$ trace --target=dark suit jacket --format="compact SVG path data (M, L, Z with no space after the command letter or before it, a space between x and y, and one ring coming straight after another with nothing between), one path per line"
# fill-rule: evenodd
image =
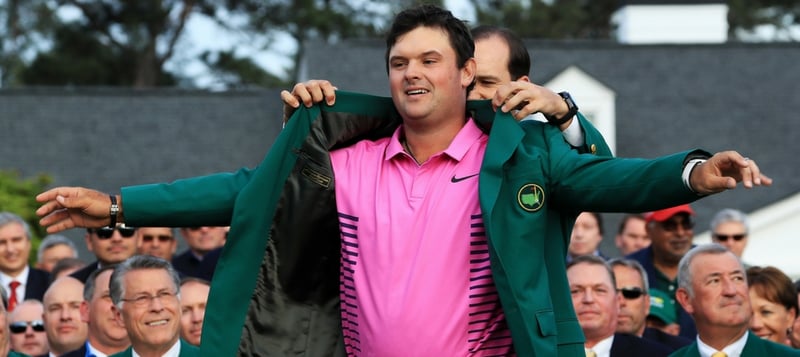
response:
M666 333L658 329L652 328L646 328L644 332L642 337L646 339L660 343L669 347L674 351L691 344L694 340L681 336L677 336Z
M60 356L61 357L85 357L87 352L87 343L84 343L80 348L66 353Z
M771 341L762 339L749 331L745 346L740 357L772 357L795 356L800 356L800 350L796 350L784 345L778 344ZM697 341L695 340L693 343L672 353L670 357L700 357Z
M615 333L610 353L610 357L639 357L643 356L650 357L666 357L673 351L666 346L631 334Z
M188 343L181 339L180 342L180 350L179 357L189 357L200 356L200 352L199 348ZM109 357L132 357L132 346L119 353L115 354Z
M290 352L310 356L337 356L344 353L341 325L339 278L341 247L329 150L353 142L364 129L373 130L370 137L389 136L401 122L390 99L338 91L336 105L298 108L259 168L175 181L169 184L122 187L126 221L136 226L176 226L231 225L231 230L216 271L207 308L214 313L205 318L202 344L203 354L226 356L239 354L284 355ZM581 155L568 145L557 127L534 121L516 122L508 113L494 112L489 101L467 103L478 125L491 128L479 180L479 196L492 262L492 273L518 356L583 356L583 334L573 310L565 266L568 239L578 211L649 211L686 203L700 198L683 184L680 174L690 151L650 160L601 158L593 155Z
M99 263L97 260L88 264L84 267L74 272L69 275L79 280L84 283L85 283L91 273L99 269L98 268Z
M220 256L222 248L218 248L206 254L202 260L197 259L193 253L189 250L179 255L176 255L172 260L172 264L175 269L184 276L200 278L208 281L212 280L213 274Z
M45 271L30 267L25 290L25 299L35 299L42 301L45 292L49 286L50 282L50 275Z

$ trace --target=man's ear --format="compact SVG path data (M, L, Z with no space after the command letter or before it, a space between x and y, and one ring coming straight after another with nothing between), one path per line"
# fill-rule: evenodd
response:
M516 81L531 82L529 76L527 75L523 75L516 79Z
M473 56L467 60L461 70L462 76L461 81L462 87L466 88L470 86L474 82L476 74L476 62Z
M89 322L89 309L88 302L86 301L82 301L80 307L80 311L81 321L87 323Z
M679 288L676 292L676 299L686 312L693 315L693 307L691 303L691 299L688 292L685 288Z

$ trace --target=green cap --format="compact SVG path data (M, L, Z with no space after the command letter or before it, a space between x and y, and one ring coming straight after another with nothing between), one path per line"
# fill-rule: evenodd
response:
M649 289L650 299L650 309L648 317L654 317L660 319L666 324L671 324L676 322L676 309L674 300L666 293L660 290L651 288Z

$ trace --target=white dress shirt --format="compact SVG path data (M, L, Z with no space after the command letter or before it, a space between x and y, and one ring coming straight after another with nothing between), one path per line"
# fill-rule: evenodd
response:
M740 357L745 346L748 337L749 331L745 331L742 337L722 349L721 352L726 353L727 357ZM697 337L697 341L699 353L701 357L710 357L714 353L719 351L703 342L698 335Z

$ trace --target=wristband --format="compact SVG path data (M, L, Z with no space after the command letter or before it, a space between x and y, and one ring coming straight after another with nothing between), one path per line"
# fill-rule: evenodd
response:
M117 203L117 199L115 195L109 195L109 197L111 201L109 212L111 220L109 226L109 227L113 229L117 227L116 226L117 216L120 210L118 205Z

